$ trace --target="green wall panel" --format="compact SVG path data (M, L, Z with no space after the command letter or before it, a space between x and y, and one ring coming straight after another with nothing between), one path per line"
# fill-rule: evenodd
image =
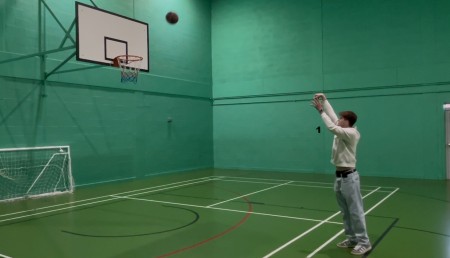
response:
M150 51L150 73L140 73L137 84L120 84L120 70L107 66L95 69L53 74L44 82L40 70L50 72L75 51L74 49L46 55L43 67L39 56L0 64L0 147L12 147L62 145L71 145L73 172L77 185L94 184L99 182L137 178L168 172L188 170L213 166L212 145L212 109L210 100L212 92L211 56L210 3L198 0L191 1L93 0L99 8L149 23ZM0 1L0 61L38 53L40 49L39 39L43 42L41 51L58 49L65 35L64 31L50 13L51 10L67 30L75 19L75 0L46 0L49 10L42 6L42 32L39 33L39 1ZM89 67L93 64L78 62L73 58L58 71ZM166 22L165 14L169 11L176 11L180 16L179 24L171 25ZM167 123L167 117L173 117L173 123ZM71 35L76 40L76 30L72 30ZM79 2L91 5L91 1L84 0ZM68 39L63 46L71 46Z
M450 28L444 24L448 19L443 10L449 11L450 7L446 1L435 1L416 0L412 1L367 1L363 2L349 1L324 1L323 10L323 45L325 89L329 90L379 86L399 85L420 83L450 81L450 76L446 72L450 67L450 62L442 58L449 50L448 44Z
M309 102L290 102L286 103L221 106L214 106L214 144L215 166L221 168L259 169L265 170L315 172L324 170L324 158L316 154L324 152L323 129L320 135L315 128L320 125L317 114L310 112Z
M40 85L32 84L16 79L15 83L7 83L7 80L1 80L2 89L8 94L0 102L0 127L2 147L44 146L51 145L71 145L73 169L75 180L78 185L106 181L148 176L158 173L187 170L213 166L212 147L212 110L210 101L184 97L158 96L131 91L108 90L77 85L67 85L59 83L49 83L45 98L39 93ZM167 122L168 117L173 119L172 123Z
M309 107L309 102L315 92L326 92L336 110L354 110L359 116L358 127L362 135L359 148L358 169L366 175L394 177L445 179L445 145L443 104L449 102L450 62L446 57L450 49L449 2L440 0L386 1L258 1L243 0L239 1L212 1L212 40L214 119L214 145L215 165L224 168L255 168L269 170L305 171L332 173L334 168L329 162L333 135L323 129L322 121L313 108ZM315 129L318 125L322 125L322 133L318 135Z
M213 1L212 12L212 35L213 47L212 51L213 67L213 85L214 97L222 97L274 93L280 93L312 90L317 85L321 85L322 79L321 23L321 16L320 1L291 1L283 0L275 2L267 0L257 1L244 1L232 0L230 1Z
M332 135L325 130L321 120L308 103L314 92L326 92L337 111L352 109L359 115L358 127L362 135L359 150L358 169L367 175L397 177L441 179L445 177L445 148L443 104L450 102L450 61L446 57L450 52L450 2L442 0L361 1L269 0L192 1L96 0L95 4L106 10L147 22L150 36L150 73L140 73L139 84L120 84L118 69L108 67L51 75L44 84L41 79L41 70L50 71L75 51L69 50L47 55L43 67L39 57L0 64L0 139L3 147L67 144L72 146L75 180L78 185L146 176L161 173L207 167L258 169L266 170L332 173L330 158ZM0 61L39 52L39 38L44 42L42 50L58 48L65 34L47 10L41 16L45 25L41 34L38 30L38 1L0 1ZM48 5L67 29L75 17L75 0L47 0ZM177 25L167 24L164 16L169 11L175 11L181 16ZM92 65L71 59L61 70L84 68ZM72 45L68 40L64 46Z

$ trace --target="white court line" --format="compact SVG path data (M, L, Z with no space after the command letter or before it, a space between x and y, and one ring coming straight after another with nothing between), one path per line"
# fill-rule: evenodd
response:
M236 182L245 183L258 184L262 184L275 185L279 183L264 182L248 181L235 180L223 179L222 179L217 179L217 181ZM334 186L317 186L311 185L293 184L289 184L289 186L296 187L302 187L317 188L330 189L334 189ZM387 193L389 193L392 191L382 191L380 190L376 192L383 193L383 192ZM371 191L374 189L363 189L362 187L361 191ZM376 186L379 187L381 186Z
M370 209L366 212L366 214L370 212L375 208L378 206L388 198L400 189L401 188L397 188L387 196L384 198Z
M138 198L126 196L111 195L111 197L118 198L133 200L142 201L159 203L176 205L192 207L203 208L208 208L205 206L191 204L188 204L173 202L162 201L149 199Z
M135 196L150 193L162 190L165 190L180 187L178 186L183 186L195 184L200 183L211 181L215 180L213 179L207 179L205 180L199 181L185 184L172 186L171 187L167 187L163 189L159 189L137 193L129 195L127 196Z
M101 196L77 201L60 204L43 207L23 211L0 215L0 217L15 215L23 213L30 212L52 208L67 205L100 199L103 198L108 198L108 199L76 205L63 208L59 209L55 209L43 212L39 212L11 218L7 219L0 220L0 222L10 221L12 220L34 216L48 213L58 211L80 207L88 205L93 204L115 200L116 199L110 199L112 195L104 195L106 196ZM217 180L215 179L219 177L204 177L200 178L171 183L163 185L155 186L117 193L117 195L130 193L152 189L161 188L156 190L151 191L147 191L142 193L133 194L133 196L147 193L169 189L177 187L210 181ZM177 186L163 188L163 187L172 185L176 185ZM187 182L191 182L196 180L196 182L185 184L181 184ZM288 184L288 182L279 186ZM258 191L259 192L264 191L269 189ZM255 193L244 195L245 196L250 195ZM213 208L216 209L221 209L219 208ZM221 210L226 210L225 208Z
M40 215L53 212L70 209L72 208L85 206L87 205L99 203L107 201L115 200L113 199L107 199L105 200L98 201L94 202L91 202L83 204L72 206L62 208L58 209L55 209L47 211L30 214L21 216L4 219L0 220L0 223L3 222L19 219L33 216L38 215ZM118 199L120 198L116 198L114 199Z
M0 220L0 223L3 222L19 219L48 213L58 211L65 210L88 205L93 204L110 201L112 200L119 199L119 197L112 197L115 199L110 199L113 195L108 195L103 197L109 197L109 199L102 200L98 201L81 204L72 206L70 206L58 209L48 210L50 211L39 212L11 218ZM212 179L205 179L207 180L202 180L197 182L182 184L178 185L155 190L151 191L147 191L146 193L150 192L154 192L163 190L170 189L177 187L199 183L210 181L214 180ZM189 180L187 181L191 181L193 180ZM131 192L133 191L129 191L127 192ZM138 194L134 194L132 195L136 195ZM91 198L94 199L96 198Z
M5 258L12 258L12 257L1 254L0 253L0 257Z
M113 197L127 199L141 201L160 203L167 204L185 206L217 210L226 211L240 213L248 213L258 215L274 217L280 218L284 218L297 220L308 221L317 222L321 222L322 220L311 219L299 217L286 216L282 215L271 214L265 213L253 212L238 210L221 208L215 207L211 207L196 205L180 203L163 201L149 199L135 198L124 196L120 196L112 195ZM327 223L332 224L342 225L343 223L339 222L327 221Z
M226 179L216 179L219 181L234 182L243 183L260 184L277 185L280 183L270 182L265 182L247 181L236 180ZM290 186L301 186L305 187L320 188L324 188L331 189L334 187L330 186L326 187L327 186L322 186L306 185L290 184Z
M18 214L24 213L32 211L40 210L57 207L67 205L83 202L100 199L103 198L107 198L111 195L102 195L104 196L100 196L92 198L85 199L77 201L70 202L42 207L34 209L24 210L25 211L16 212L0 215L0 217L8 216ZM147 190L152 189L159 188L176 184L179 184L192 181L199 180L197 181L204 180L211 177L202 177L202 178L180 181L178 182L155 186L144 188L127 191L118 193L115 194L125 194L134 192Z
M334 185L334 183L327 182L323 182L307 181L296 181L284 179L274 179L260 178L244 177L226 176L222 176L222 178L228 178L245 179L252 179L266 181L284 182L288 181L295 182L308 183L325 184L329 184Z
M284 182L289 181L291 180L273 179L256 178L246 177L240 177L226 176L222 176L222 178L230 178L247 179L251 179L269 181L279 181ZM306 181L291 181L293 182L308 183L321 184L330 185L334 185L334 183L328 182L307 181ZM362 187L372 187L376 188L381 186L367 185L362 185ZM392 189L396 189L396 187L381 187L383 188ZM331 176L333 176L332 174Z
M267 258L272 256L299 239L308 234L334 217L340 214L341 212L339 211L334 214L326 219L322 221L318 224L309 229L293 239L289 241L275 250L263 257L263 258ZM378 190L380 188L377 188L368 194L363 197L363 199L369 196Z
M313 256L327 245L334 240L341 234L345 231L343 230L341 230L335 235L319 247L306 257L309 258L310 258ZM375 205L372 208L365 212L365 216L366 215L383 202L397 191L400 189L398 187L396 190L392 192L387 196Z
M91 198L86 199L72 202L68 202L60 204L42 207L34 209L25 210L23 211L4 214L0 215L0 217L10 216L13 215L25 213L33 211L42 210L46 209L51 208L67 205L83 202L100 199L103 198L107 198L111 195L105 195L103 196L102 196ZM139 191L147 190L157 188L178 184L184 183L197 180L203 180L211 177L203 177L201 178L193 179L189 180L181 181L173 183L162 185L155 186L144 188L118 193L115 194L125 194L134 192Z
M271 187L267 188L257 191L247 194L243 195L227 200L213 204L212 204L206 207L211 207L224 203L237 199L248 196L261 192L265 191L286 185L292 182L293 181L290 181L288 182Z

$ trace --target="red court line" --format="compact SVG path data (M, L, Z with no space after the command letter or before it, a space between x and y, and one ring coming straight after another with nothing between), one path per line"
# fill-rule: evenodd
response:
M188 250L196 248L202 245L217 239L231 232L239 227L248 220L248 219L251 215L253 211L253 207L249 200L248 201L247 197L243 197L243 199L247 202L248 206L248 211L246 214L238 223L224 231L220 233L202 241L192 245L176 250L166 254L161 255L156 258L159 258L168 257Z

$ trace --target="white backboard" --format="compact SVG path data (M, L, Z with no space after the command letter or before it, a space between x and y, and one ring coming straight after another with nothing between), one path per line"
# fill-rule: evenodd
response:
M113 13L77 2L76 3L77 35L77 60L82 61L101 64L110 65L115 57L121 55L133 55L143 57L140 67L141 71L149 72L149 47L148 24L143 22Z

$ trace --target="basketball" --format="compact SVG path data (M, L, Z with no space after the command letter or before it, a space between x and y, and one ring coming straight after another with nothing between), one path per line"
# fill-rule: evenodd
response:
M166 15L166 19L168 23L172 24L176 24L178 21L179 20L178 15L174 12L168 12Z

